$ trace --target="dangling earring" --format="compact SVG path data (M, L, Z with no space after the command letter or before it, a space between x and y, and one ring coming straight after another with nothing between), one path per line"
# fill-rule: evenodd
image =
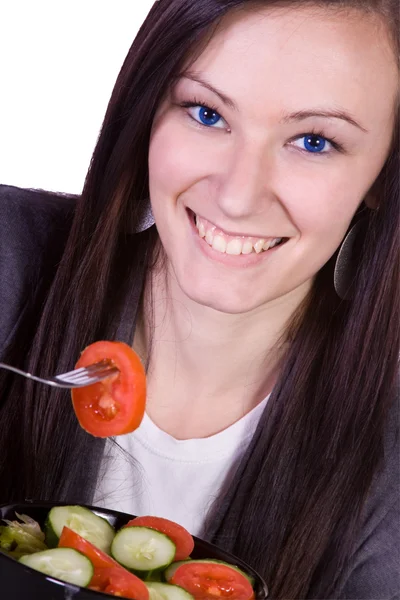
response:
M342 243L336 260L334 272L334 285L336 293L342 299L350 299L349 292L355 273L354 262L354 247L356 239L367 222L367 218L362 218L353 226L347 234Z
M154 217L152 212L150 200L148 198L146 202L146 207L142 216L135 228L135 233L143 232L153 226L155 223Z

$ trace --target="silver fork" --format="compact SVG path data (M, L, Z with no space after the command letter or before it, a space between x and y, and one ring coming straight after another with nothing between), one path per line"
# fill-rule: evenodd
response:
M36 376L6 364L0 362L0 368L8 370L32 380L55 387L72 389L89 386L105 379L110 376L119 372L117 368L109 360L105 359L101 361L88 366L73 370L66 373L59 374L53 377L44 378Z

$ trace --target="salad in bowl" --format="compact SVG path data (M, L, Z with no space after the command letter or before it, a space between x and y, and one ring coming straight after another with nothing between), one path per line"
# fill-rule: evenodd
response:
M99 600L114 597L138 600L265 600L268 594L266 584L254 570L239 559L205 541L193 536L181 526L169 520L153 516L138 517L96 507L47 503L37 504L28 503L0 506L0 572L4 597L16 600Z

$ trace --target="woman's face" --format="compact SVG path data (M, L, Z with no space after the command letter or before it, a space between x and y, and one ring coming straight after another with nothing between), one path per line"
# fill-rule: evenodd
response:
M185 294L195 302L229 313L243 313L278 299L305 295L315 275L337 249L358 206L367 196L387 157L393 131L398 75L387 32L378 19L359 12L343 13L309 7L242 12L228 16L203 52L179 79L158 111L153 127L149 156L150 195L157 228L168 259L170 271Z

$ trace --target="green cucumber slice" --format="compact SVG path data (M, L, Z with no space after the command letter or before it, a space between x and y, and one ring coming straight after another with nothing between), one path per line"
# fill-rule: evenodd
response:
M177 548L168 536L153 529L142 527L127 527L120 530L115 536L111 546L111 554L118 562L127 568L140 572L153 570L167 567L172 562Z
M150 596L149 600L194 600L194 597L184 589L178 586L164 583L153 582L145 583L149 590Z
M220 560L214 559L190 559L191 563L215 563L222 564L235 570L245 577L250 583L253 587L255 582L254 578L235 565ZM171 564L164 572L164 577L166 581L170 581L180 565L190 562L187 560L184 561L178 561Z
M190 560L184 560L180 561L172 562L164 572L164 578L166 582L169 582L172 578L176 571L181 565L186 564ZM189 562L193 562L192 558Z
M87 586L92 578L94 569L90 560L85 556L76 550L68 548L55 548L50 550L41 551L34 554L22 556L19 560L19 562L49 576L54 577L66 582L83 587Z
M113 527L103 518L96 515L90 510L86 508L78 506L58 506L52 508L49 513L45 524L46 542L51 547L56 547L64 526L68 527L103 551L109 553L112 541L115 535Z

